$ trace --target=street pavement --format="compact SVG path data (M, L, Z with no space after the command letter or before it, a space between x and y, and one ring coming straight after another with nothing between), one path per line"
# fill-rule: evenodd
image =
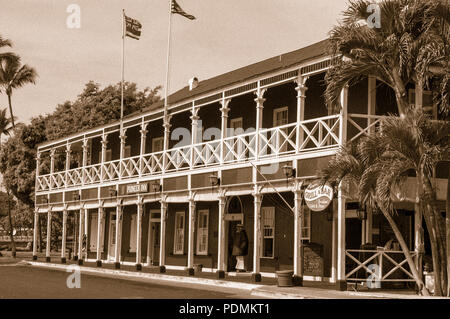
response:
M22 298L26 299L33 298L49 298L53 299L68 298L72 299L83 298L91 299L96 298L116 299L120 298L141 299L139 298L158 299L228 299L251 298L248 292L235 289L224 292L207 289L189 288L184 285L170 284L154 281L153 283L132 281L81 274L81 288L68 288L66 282L70 273L50 269L36 268L18 263L2 262L0 265L0 298Z

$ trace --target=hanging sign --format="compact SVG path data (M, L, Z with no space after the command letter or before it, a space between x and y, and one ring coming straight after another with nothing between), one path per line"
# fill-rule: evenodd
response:
M310 210L317 212L322 211L328 207L333 198L333 189L327 182L323 185L319 182L313 182L305 189L304 194L304 198L306 203Z
M126 185L126 194L134 194L139 193L148 192L148 183L144 183L140 184L130 184Z

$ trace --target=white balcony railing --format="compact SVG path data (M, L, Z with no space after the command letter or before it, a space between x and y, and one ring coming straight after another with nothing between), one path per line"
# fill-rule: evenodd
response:
M41 191L57 189L137 177L160 174L191 169L208 166L237 163L320 150L338 146L340 139L339 135L341 122L339 114L328 116L261 130L201 143L177 147L168 150L92 165L55 173L38 176L36 185L37 191ZM367 129L358 125L362 133Z

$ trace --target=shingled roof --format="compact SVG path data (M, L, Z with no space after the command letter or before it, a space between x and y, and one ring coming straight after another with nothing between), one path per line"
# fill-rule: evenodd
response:
M284 69L311 59L327 55L327 47L330 41L326 39L303 48L283 54L240 68L199 82L197 87L190 91L188 85L170 95L168 100L170 105L178 103L182 101L202 94L238 83L268 73ZM151 106L149 110L161 108L164 104L164 100L162 100Z

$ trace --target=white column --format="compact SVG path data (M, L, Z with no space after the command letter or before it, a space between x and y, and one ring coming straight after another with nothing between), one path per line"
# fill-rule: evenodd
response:
M161 201L161 213L160 240L160 256L159 260L160 268L160 272L165 272L165 259L166 229L166 225L168 210L168 205L166 201L162 200Z
M255 143L256 159L259 159L260 143L259 132L262 127L263 115L263 105L265 101L263 97L266 90L267 89L262 89L258 88L258 91L254 93L258 96L254 100L256 103L256 138Z
M136 266L138 270L141 270L142 266L141 267L142 255L142 219L144 207L144 205L141 198L138 199L137 210L137 230L136 234L137 238L136 255Z
M188 244L188 261L187 266L188 270L193 269L194 261L194 245L195 223L195 218L196 204L194 200L190 198L189 203L189 223Z
M147 247L147 251L146 262L147 266L151 266L152 265L152 261L153 255L152 257L153 252L152 241L152 233L153 233L152 229L151 212L149 213L148 226Z
M53 183L52 175L54 174L55 166L55 149L51 149L50 152L50 182L49 189L51 190L53 187L54 181Z
M218 205L219 203L218 230L218 266L217 264L219 278L224 278L225 272L225 243L226 239L225 232L225 213L226 199L225 192L221 191L219 194L219 200Z
M66 262L66 246L67 228L67 215L68 213L66 209L64 209L63 212L62 231L62 239L61 258L61 262L64 263Z
M33 241L33 260L37 260L37 251L38 233L39 212L34 212L34 222Z
M331 282L336 284L337 270L337 230L336 232L337 224L336 215L335 213L338 209L338 202L335 198L332 202L333 207L331 208L333 209L332 214L332 255L331 278Z
M83 239L84 229L83 231L84 225L84 219L85 215L84 212L84 208L82 208L81 210L80 208L79 221L78 248L78 253L79 263L82 264L83 262L83 254L82 250L83 246Z
M220 108L221 114L221 144L220 155L220 159L221 165L225 160L225 151L224 140L228 135L228 114L230 110L228 107L228 105L231 100L232 99L225 99L223 94L223 98L221 102L222 107Z
M116 268L120 268L121 247L121 228L123 217L123 207L121 203L117 203L116 210L116 226L115 224L116 230L116 235L115 256L115 266Z
M51 243L51 229L52 215L51 210L50 208L47 214L47 234L46 253L46 260L49 261L50 261Z
M103 181L106 175L105 169L104 165L103 165L106 160L106 154L108 141L107 138L107 134L103 134L102 136L101 145L101 157L100 161L101 165L101 182Z
M124 127L120 133L120 166L119 170L120 174L119 179L122 179L124 167L123 160L125 156L125 152L126 140L127 136L126 135L126 130Z
M199 143L200 139L198 135L199 131L199 122L200 118L198 115L199 108L193 106L192 110L191 111L192 115L190 116L191 122L191 143L192 147L191 154L191 164L192 168L195 164L194 161L196 157L195 154L193 147L195 147L192 145Z
M146 139L148 131L146 130L148 123L142 123L140 132L141 136L140 143L140 152L139 171L139 176L141 177L144 169L144 165L143 156L145 153Z
M308 78L300 75L300 70L299 75L296 81L298 86L294 89L297 91L297 124L296 147L296 152L299 152L302 144L304 140L304 131L301 129L300 124L304 119L304 115L306 103L306 94L307 88L305 84Z
M83 235L86 239L85 244L86 242L85 251L85 259L88 259L88 253L89 247L88 243L89 239L88 235L89 225L89 211L90 210L86 209L84 211L85 216L84 219L84 233Z
M83 186L86 181L86 170L84 169L87 165L88 159L88 142L89 140L85 138L84 140L83 138L82 149L82 168L83 166L82 173L82 185L83 183Z
M254 236L253 267L253 271L252 276L254 281L261 281L260 271L261 239L261 211L262 195L256 192L253 194L254 198ZM256 191L256 186L255 189Z
M71 149L71 144L67 143L66 148L66 153L65 170L65 184L67 187L68 183L68 171L70 170L71 154L72 150Z
M97 250L96 255L97 265L101 267L102 253L102 248L103 228L105 215L104 212L104 208L100 206L98 209L97 228Z
M295 204L294 209L294 277L297 285L303 285L303 259L302 234L303 217L302 198L302 191L301 189L302 183L297 182L295 186L294 193L294 200Z
M347 140L347 118L348 114L347 110L348 98L348 85L347 85L341 90L340 101L341 105L340 118L341 123L340 124L340 131L339 129L340 137L340 145L345 145L345 144Z
M340 290L346 290L345 265L345 250L346 246L345 229L345 222L346 218L345 213L345 199L343 195L343 186L341 181L338 187L338 209L337 230L338 234L337 243L337 283L339 286Z
M170 131L171 125L170 123L171 117L169 114L164 120L163 126L164 130L164 146L163 163L163 167L162 169L163 173L165 172L167 164L167 156L166 154L169 148Z

